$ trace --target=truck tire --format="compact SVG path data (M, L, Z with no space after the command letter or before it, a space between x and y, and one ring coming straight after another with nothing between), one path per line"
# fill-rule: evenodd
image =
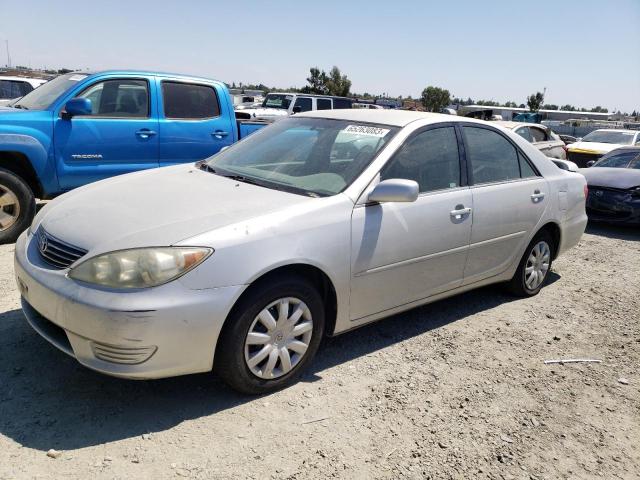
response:
M15 242L15 241L22 232L29 227L34 217L36 208L34 195L29 186L19 177L10 171L0 168L0 244Z

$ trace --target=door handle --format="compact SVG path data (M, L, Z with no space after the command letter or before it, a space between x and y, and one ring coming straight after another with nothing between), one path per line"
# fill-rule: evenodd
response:
M462 205L457 205L454 210L450 211L450 216L457 220L461 220L464 216L470 214L472 210L471 208L466 208Z
M146 139L152 136L156 135L156 132L152 130L146 129L142 129L135 132L135 134L141 138Z
M538 203L544 199L545 194L541 192L539 191L541 190L535 190L533 194L531 196L533 203Z
M229 135L229 132L224 131L220 130L215 130L217 131L212 132L212 136L213 136L220 139Z

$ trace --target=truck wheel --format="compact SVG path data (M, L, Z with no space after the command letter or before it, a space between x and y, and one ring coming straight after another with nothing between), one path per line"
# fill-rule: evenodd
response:
M23 231L28 228L32 221L35 214L35 198L30 188L22 179L11 172L0 168L0 244L14 242Z
M255 285L239 302L228 319L218 340L217 351L214 360L214 371L230 386L241 393L252 394L268 393L290 385L296 380L313 358L320 344L324 329L324 308L322 299L315 287L303 278L296 276L289 276Z

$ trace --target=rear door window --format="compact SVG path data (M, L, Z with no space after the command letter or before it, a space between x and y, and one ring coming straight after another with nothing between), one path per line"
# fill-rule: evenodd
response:
M350 100L343 98L333 98L333 108L336 109L348 109L352 108L352 103Z
M28 93L34 89L28 82L12 80L4 80L0 79L0 99L12 99L24 96Z
M213 86L186 83L163 81L162 84L163 106L165 118L172 119L198 120L216 117L220 115L220 109L216 92Z
M312 99L308 97L298 97L295 102L294 107L300 107L300 111L302 112L311 111L312 109Z
M472 167L472 176L474 184L480 184L496 182L502 182L520 178L520 164L516 148L502 135L495 131L484 128L465 126L463 132L467 151L467 155Z
M332 109L332 103L330 99L318 98L316 100L317 110L328 110Z

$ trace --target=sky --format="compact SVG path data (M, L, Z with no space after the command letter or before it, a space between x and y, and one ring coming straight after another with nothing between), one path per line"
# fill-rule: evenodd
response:
M8 40L13 65L54 68L103 69L118 68L147 69L200 75L229 82L260 83L276 87L303 86L310 67L316 66L328 71L335 64L352 80L352 92L418 97L423 88L432 85L448 89L456 97L525 103L527 95L546 88L545 103L592 108L597 105L623 111L640 110L640 0L537 0L533 2L491 0L403 0L379 2L375 0L273 1L134 1L76 1L0 0L0 65L6 64L5 40Z

